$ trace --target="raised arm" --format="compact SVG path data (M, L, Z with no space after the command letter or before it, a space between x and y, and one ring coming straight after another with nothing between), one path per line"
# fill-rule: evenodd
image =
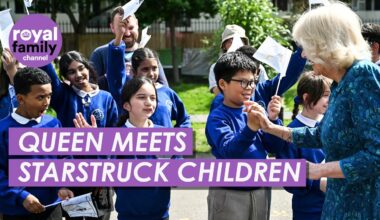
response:
M293 86L297 81L302 72L303 72L306 61L301 55L302 51L299 47L292 55L286 72L286 76L281 79L280 87L279 87L277 95L281 96L285 92ZM265 104L267 106L271 99L271 97L275 95L278 83L280 79L280 74L277 74L273 79L262 82L258 84L256 89L255 96L260 96L262 100Z
M126 74L126 68L124 60L125 46L124 42L122 40L125 30L125 24L120 16L115 16L115 19L119 19L118 25L115 29L115 39L108 44L108 53L107 76L108 86L111 94L116 102L118 106L119 114L123 113L122 112L121 94L123 86L129 78Z

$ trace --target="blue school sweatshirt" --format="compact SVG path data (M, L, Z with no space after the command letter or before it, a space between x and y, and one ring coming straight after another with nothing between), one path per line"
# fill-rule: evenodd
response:
M0 120L6 117L12 113L13 111L13 109L18 107L18 104L15 93L14 88L11 84L10 86L9 84L8 91L5 95L0 98Z
M159 84L156 89L157 89L157 99L158 101L156 111L150 118L155 125L159 125L165 127L173 127L172 120L175 120L175 127L191 127L190 117L187 113L184 105L182 101L177 94L173 90L166 86ZM125 48L125 44L123 42L118 46L113 45L113 41L109 45L109 49L108 53L109 59L109 63L112 63L114 65L108 65L107 70L108 86L112 95L118 104L119 114L122 114L123 110L123 104L120 99L123 86L131 78L125 74L125 66L123 56Z
M171 187L116 187L115 190L117 196L116 199L115 207L118 214L118 220L157 220L164 219L169 217L170 195ZM124 156L117 156L117 159L157 159L157 156L139 156L128 155ZM162 127L160 126L154 125L155 128ZM123 127L128 127L124 125Z
M292 203L293 215L293 219L298 220L303 220L307 214L307 219L320 219L324 202L325 197L325 193L320 190L320 180L311 180L307 179L306 187L284 187L287 191L293 194ZM283 141L283 148L278 152L276 152L276 158L281 159L305 159L310 162L315 163L320 163L325 160L325 155L322 149L318 148L297 148L294 144ZM301 127L315 127L318 125L318 121L306 118L300 114L287 126L292 128Z
M158 103L154 114L150 118L154 124L159 125L165 127L173 127L172 120L175 121L174 127L188 128L191 127L190 117L187 113L184 105L182 101L176 93L170 88L166 86L159 84L156 89L157 89L157 97Z
M8 160L11 159L23 159L21 158L30 159L57 159L57 156L36 155L34 156L9 156L8 149L8 138L9 133L8 128L13 127L21 127L44 128L56 128L61 127L60 121L48 115L41 116L41 120L39 123L33 120L25 124L21 124L14 119L11 114L0 121L0 213L8 215L24 215L31 214L21 205L28 195L31 194L38 198L42 205L48 205L58 200L58 188L54 187L9 187L8 182L9 171Z
M91 64L92 64L97 73L98 78L99 80L101 76L105 76L107 73L107 65L110 63L108 59L108 46L109 42L99 47L94 50L90 57ZM161 63L158 64L159 74L158 79L157 81L162 84L168 86L168 82L164 72L164 70ZM124 51L123 59L124 65L127 60L129 60L132 55L134 51ZM111 43L115 42L114 41L113 39L110 43ZM104 79L107 80L107 77ZM110 90L105 90L108 91Z
M73 121L77 113L81 112L86 119L88 123L91 123L91 115L95 116L98 127L112 127L116 125L118 118L118 114L116 102L115 102L110 93L98 89L94 84L95 91L91 93L87 98L84 92L76 92L75 88L60 81L52 64L47 65L41 68L48 73L52 81L52 85L53 93L51 101L51 105L57 114L57 118L61 121L63 127L75 127ZM82 98L79 94L83 96Z
M303 71L307 59L302 58L301 53L302 55L302 51L299 47L292 55L286 72L286 76L282 78L278 91L278 95L280 96L295 84ZM280 79L280 73L273 78L273 79L258 83L256 87L255 91L252 96L252 100L259 103L265 109L267 109L268 104L271 100L271 97L275 95L278 83ZM220 106L223 102L224 97L222 93L219 93L214 99L211 104L210 111L213 111L216 107Z
M205 132L206 134L207 140L212 150L212 154L218 159L265 159L267 156L267 152L276 152L278 151L276 143L269 145L268 139L274 136L262 132L261 130L253 131L247 126L247 114L243 111L243 107L239 108L232 108L222 104L210 113L207 120ZM277 119L274 123L281 124L281 120Z

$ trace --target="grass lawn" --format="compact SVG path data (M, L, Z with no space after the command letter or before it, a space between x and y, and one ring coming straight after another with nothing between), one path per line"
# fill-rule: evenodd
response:
M177 93L183 102L188 113L188 114L192 115L199 114L208 114L211 102L213 100L214 96L214 95L209 92L208 88L209 87L205 84L183 83L182 84L172 87L173 90L177 92Z
M202 153L210 152L211 149L207 142L205 134L205 123L192 123L193 132L195 144L195 152Z
M177 93L180 97L184 104L187 111L189 115L203 114L207 115L209 112L210 105L214 97L214 95L209 92L207 84L184 83L179 85L172 87ZM201 153L205 153L210 152L210 147L207 142L205 134L205 123L198 123L193 122L192 124L195 146L195 152Z

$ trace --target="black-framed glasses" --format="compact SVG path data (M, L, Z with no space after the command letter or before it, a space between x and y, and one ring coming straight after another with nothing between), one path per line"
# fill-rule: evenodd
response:
M257 84L259 80L259 77L258 76L253 79L255 80L250 80L250 81L243 79L244 80L231 79L231 81L240 82L241 87L244 89L248 88L249 85L252 88L254 88L254 85L258 85Z

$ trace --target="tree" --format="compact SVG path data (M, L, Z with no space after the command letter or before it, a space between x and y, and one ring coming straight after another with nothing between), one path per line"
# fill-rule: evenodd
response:
M283 45L288 46L290 45L290 32L282 19L277 15L277 11L269 0L218 0L218 9L224 25L231 24L236 24L241 26L244 28L252 46L258 48L268 35L270 36L279 42Z
M216 7L215 0L162 0L158 1L154 0L145 0L140 9L138 10L137 15L139 22L144 23L150 24L154 21L165 21L170 30L170 36L172 59L174 79L175 83L180 83L177 59L176 52L175 27L179 25L180 21L184 19L197 18L199 17L201 12L206 13L212 16L217 12Z
M268 35L270 36L283 45L289 47L291 41L290 32L284 20L279 17L276 10L270 0L217 0L218 13L221 17L223 25L221 29L215 32L213 39L211 41L207 39L203 41L209 48L209 54L216 59L220 51L221 36L226 24L236 24L244 28L249 39L250 43L253 47L258 48ZM268 70L268 73L271 77L276 72Z
M75 33L86 33L86 28L89 21L94 18L124 2L120 0L68 0L64 1L58 0L51 0L51 5L53 10L52 17L60 8L61 12L62 12L67 14L74 29ZM78 12L79 16L77 18L71 8L75 4L77 4ZM103 7L98 7L103 5L107 5Z

